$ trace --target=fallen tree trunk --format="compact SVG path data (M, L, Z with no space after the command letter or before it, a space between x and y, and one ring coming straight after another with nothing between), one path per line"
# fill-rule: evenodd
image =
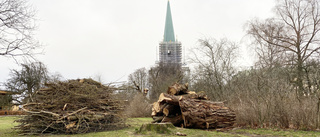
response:
M190 99L186 98L182 98L179 100L180 108L182 113L182 117L184 121L184 126L188 128L199 128L204 129L221 128L230 127L234 124L235 120L235 112L226 107L224 107L223 103L219 102L202 101L198 100Z
M188 91L188 84L180 85L176 83L169 87L166 93L161 93L158 101L153 104L152 115L154 122L166 123L169 122L173 123L176 126L180 126L188 128L195 128L206 129L221 128L232 127L235 121L235 113L230 109L224 106L224 102L213 102L208 100L207 96L204 91L199 92L197 93L192 91Z
M231 110L229 108L225 107L223 102L215 102L204 100L194 99L194 96L175 96L164 93L162 93L159 98L158 102L155 102L152 111L152 116L156 119L152 122L161 122L159 123L170 122L177 126L181 126L182 123L184 127L191 128L199 128L203 129L222 128L229 127L233 125L235 121L235 113Z

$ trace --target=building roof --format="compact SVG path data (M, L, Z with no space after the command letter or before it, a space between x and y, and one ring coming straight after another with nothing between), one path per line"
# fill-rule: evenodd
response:
M166 19L165 24L164 36L164 40L162 41L167 42L175 42L175 37L174 32L172 19L171 12L170 4L169 0L168 0L167 7Z
M18 94L20 93L16 93L9 91L0 90L0 95L5 95L14 94Z
M0 95L6 95L8 93L6 91L0 90Z

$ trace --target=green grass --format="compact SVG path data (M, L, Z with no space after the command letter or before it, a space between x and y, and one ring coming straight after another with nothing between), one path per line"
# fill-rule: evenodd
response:
M4 117L0 117L0 137L10 137L19 135L12 129L12 128L17 125L18 125L18 123L14 123L14 119L15 120L19 117L10 116L6 116Z
M232 133L246 135L252 135L269 136L281 136L298 137L320 137L320 132L312 131L304 131L288 129L288 130L270 129L236 129L238 130L230 131L230 133Z
M164 136L169 137L178 137L174 133L178 132L182 133L187 134L188 137L210 137L215 136L228 137L230 136L235 137L258 136L279 136L300 137L309 136L320 137L320 132L308 131L281 130L273 129L240 129L232 130L224 132L211 131L196 129L190 129L180 128L170 129L173 133L168 135L153 133L155 132L149 132L142 134L137 134L136 131L139 130L142 124L151 122L153 120L150 118L130 118L127 122L130 126L124 129L112 131L108 131L91 133L84 134L70 135L41 135L47 137L110 137L150 137L148 136L155 137L160 137ZM16 136L19 134L11 128L18 124L13 121L19 117L7 116L5 117L0 117L0 137L11 137Z

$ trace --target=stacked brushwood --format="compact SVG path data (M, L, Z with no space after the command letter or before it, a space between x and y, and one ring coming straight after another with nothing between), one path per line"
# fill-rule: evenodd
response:
M32 102L23 105L23 110L28 114L17 121L21 124L15 127L22 134L40 134L44 133L59 134L61 133L66 134L70 134L85 133L99 131L119 129L125 127L125 119L122 114L123 107L123 103L115 98L113 92L116 88L102 85L102 84L91 79L80 79L76 80L70 80L65 82L61 82L46 84L46 87L39 90L33 95Z
M229 128L233 126L235 122L236 115L235 115L234 111L227 107L225 107L223 102L215 102L209 101L204 91L198 93L188 90L188 84L181 85L176 83L168 88L167 93L161 93L158 101L153 103L152 112L152 118L154 119L153 123L164 123L169 122L177 126L188 128L210 129L223 128Z

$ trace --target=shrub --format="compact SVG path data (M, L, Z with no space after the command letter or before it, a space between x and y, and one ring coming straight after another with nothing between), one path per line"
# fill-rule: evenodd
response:
M151 112L152 104L149 103L145 96L144 96L140 93L136 93L133 98L131 102L129 102L129 106L127 106L125 112L128 117L149 117L151 116Z

